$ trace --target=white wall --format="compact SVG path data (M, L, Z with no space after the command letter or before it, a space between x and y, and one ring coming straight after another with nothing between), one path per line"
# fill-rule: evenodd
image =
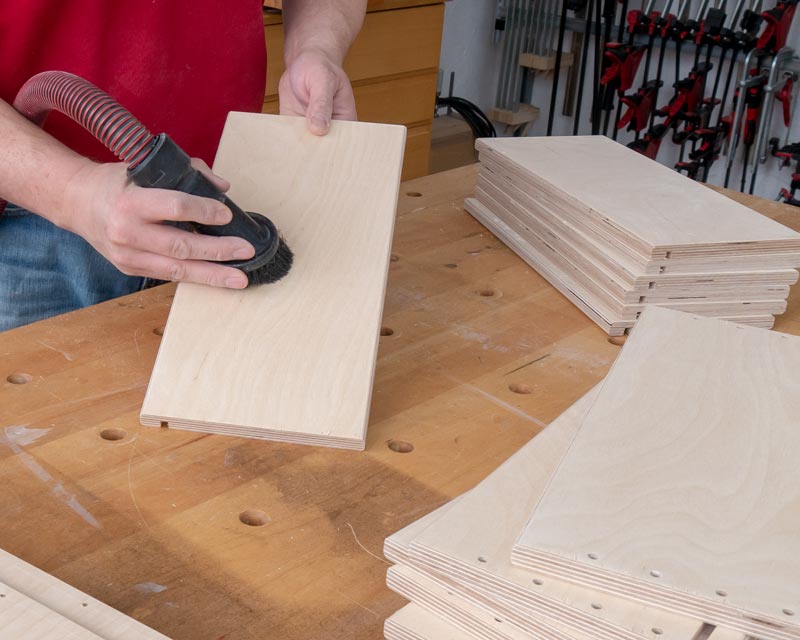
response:
M443 72L443 92L447 92L450 72L455 71L454 95L469 99L486 111L494 105L502 44L493 44L496 0L451 0L446 3L444 29L440 66ZM771 199L775 198L781 186L788 187L792 168L779 169L777 160L770 158L765 165L760 165L755 194ZM545 135L553 79L539 74L534 81L532 103L541 108L540 117L531 128L530 135ZM573 119L561 115L565 77L562 73L559 85L559 94L553 131L554 135L572 135ZM659 106L663 106L672 94L674 55L669 49L665 59L664 86L659 93ZM671 166L678 160L678 147L669 140L664 140L658 158L661 163ZM580 133L584 134L592 132L588 117L592 90L587 86L588 92L584 97ZM783 140L786 131L783 125L780 106L776 101L771 134ZM709 182L722 185L726 160L724 154L712 167ZM793 119L788 142L800 142L800 114ZM800 49L800 28L795 26L790 34L788 45ZM741 166L738 156L729 187L738 189ZM684 54L681 65L681 74L685 75L693 63L693 54ZM619 142L627 143L633 139L633 134L622 131L618 137ZM642 78L643 62L634 88ZM656 58L654 54L651 75L655 74ZM726 60L722 79L724 83L728 65ZM588 64L591 68L593 57L590 52ZM569 37L563 48L568 51ZM716 68L711 71L712 83ZM497 129L500 134L503 128L501 124Z

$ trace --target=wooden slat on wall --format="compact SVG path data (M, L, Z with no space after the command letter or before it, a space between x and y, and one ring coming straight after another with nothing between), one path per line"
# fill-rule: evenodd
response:
M363 450L397 198L405 130L402 126L336 121L324 138L309 133L304 119L232 112L228 119L213 168L230 179L232 198L245 209L269 214L296 255L291 272L278 283L236 291L181 284L176 294L142 410L142 423L157 426L164 421L178 428Z

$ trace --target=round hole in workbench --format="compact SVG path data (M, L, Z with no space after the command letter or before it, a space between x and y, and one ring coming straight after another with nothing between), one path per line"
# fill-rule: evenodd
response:
M81 603L83 607L89 607L88 602L83 602Z
M788 616L794 616L795 614L794 610L786 608L782 610L783 614L787 615Z
M717 589L715 593L719 596L721 597L725 597L728 595L727 591L721 589Z
M511 383L508 388L511 391L518 394L530 394L533 392L533 388L529 385L522 383Z
M483 556L479 556L478 558L478 562L482 563L486 563L487 562L487 558Z
M157 327L153 329L153 333L158 336L163 336L164 331L164 327Z
M395 331L391 328L387 326L382 326L380 330L380 335L384 337L393 335Z
M503 621L503 620L497 617L494 618L495 622L500 623L504 622Z
M412 197L416 198L417 197L421 197L423 194L419 192L415 191L409 191L405 193L408 197Z
M533 583L538 586L542 586L544 582L543 581L543 580L537 578L532 580Z
M495 291L494 291L490 289L483 289L478 292L481 297L491 297L495 296Z
M600 610L603 608L601 603L593 603L592 602L591 607L596 610Z
M662 574L661 573L660 571L656 570L651 570L650 573L651 576L655 578L660 578Z
M388 448L393 451L399 453L409 453L414 450L414 446L409 442L397 440L389 440L387 444Z
M391 254L390 258L390 262L395 262L399 261L400 257L396 254Z
M653 627L651 630L653 634L657 635L661 635L663 634L663 630L662 629L657 627Z
M588 553L587 555L589 559L593 560L597 560L599 558L598 554L594 553Z
M268 523L270 520L266 513L260 510L253 509L249 509L240 513L239 520L244 524L250 526L262 526Z
M26 384L32 381L33 377L31 375L24 373L16 372L7 376L6 380L10 383L18 385Z
M105 428L100 433L100 437L106 440L111 441L118 441L124 439L128 433L124 429L118 428Z
M458 267L459 266L455 263L447 263L443 266L449 269L454 269Z
M614 345L618 346L622 346L626 341L628 336L626 334L621 336L611 336L607 338L608 342Z

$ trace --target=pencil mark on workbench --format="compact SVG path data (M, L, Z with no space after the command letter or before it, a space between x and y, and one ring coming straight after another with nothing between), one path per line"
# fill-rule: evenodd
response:
M348 521L346 524L350 529L354 539L358 546L369 555L378 560L388 565L392 564L375 554L368 549L362 544L358 538L352 525Z
M61 350L46 343L42 341L38 341L38 344L56 352L62 355L66 360L70 362L74 361L74 356L67 352Z
M24 445L29 444L45 434L49 429L28 430L25 425L16 425L5 428L0 442L7 445L22 463L41 481L50 487L51 494L63 502L74 512L90 525L98 529L103 528L93 515L80 503L75 495L64 488L62 483L57 481L34 457L23 449ZM35 431L46 432L34 435L30 433Z
M504 374L506 376L519 371L524 368L543 360L547 358L552 354L548 353L533 360Z
M548 424L528 414L508 403L501 400L479 388L469 383L459 381L458 379L446 376L454 381L459 383L482 396L491 402L540 427L546 427Z

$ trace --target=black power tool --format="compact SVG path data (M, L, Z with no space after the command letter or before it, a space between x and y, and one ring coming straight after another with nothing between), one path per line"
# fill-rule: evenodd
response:
M242 261L229 261L221 263L240 269L247 274L249 284L266 284L279 280L290 271L294 255L281 237L272 221L260 214L244 211L223 193L218 190L204 175L191 166L189 157L167 134L163 133L155 137L148 155L136 165L129 167L127 173L131 180L140 187L168 189L217 200L226 205L233 213L232 221L224 225L206 225L190 222L179 222L177 226L211 236L238 236L250 242L255 248L255 257Z
M273 223L263 215L242 210L190 164L190 157L165 134L153 135L144 125L106 93L84 79L62 71L49 71L38 74L26 82L20 90L13 104L14 108L40 127L51 110L57 109L85 128L122 161L128 163L128 176L137 186L175 190L220 201L232 211L232 221L224 225L206 225L182 222L175 225L188 230L212 236L238 236L250 242L255 248L255 256L249 260L221 262L246 272L249 284L262 284L275 282L287 274L292 266L293 255ZM0 214L6 204L0 199Z

